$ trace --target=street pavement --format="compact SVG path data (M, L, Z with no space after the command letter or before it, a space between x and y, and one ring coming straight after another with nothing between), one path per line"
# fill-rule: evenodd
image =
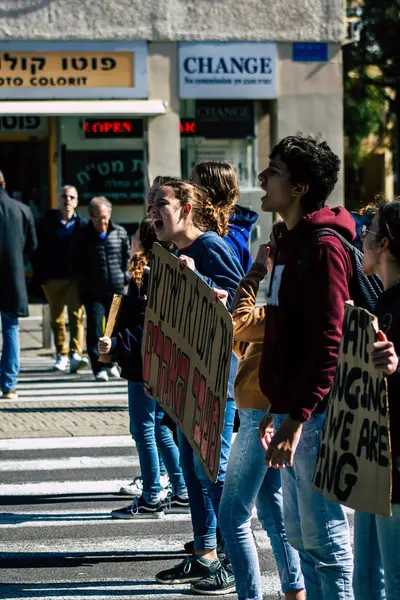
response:
M191 596L189 585L163 586L155 581L154 574L184 559L183 544L192 538L190 514L168 514L161 520L120 521L111 519L110 510L128 505L130 498L119 494L120 483L130 481L140 473L138 457L134 443L128 434L127 394L126 381L112 380L106 384L95 383L90 372L74 376L52 372L53 358L46 356L25 356L22 361L18 401L0 401L0 598L15 600L126 600L136 596L144 600L182 600ZM254 515L252 526L259 552L264 588L264 600L283 598L269 540ZM237 595L220 596L221 600L234 599Z

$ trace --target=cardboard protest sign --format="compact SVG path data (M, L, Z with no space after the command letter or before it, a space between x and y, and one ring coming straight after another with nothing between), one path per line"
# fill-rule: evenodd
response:
M328 499L360 511L391 516L391 464L387 386L386 377L374 368L371 359L372 345L377 339L378 324L376 318L364 309L356 308L350 303L346 303L344 322L336 374L330 396L328 408L313 479L314 488L324 494Z
M104 333L104 336L112 337L116 326L122 305L123 299L123 295L114 295L110 309ZM98 361L101 363L110 363L114 360L111 354L100 354Z
M231 316L219 300L213 304L211 288L190 269L178 267L178 259L156 243L153 248L142 350L144 384L150 395L158 401L182 431L201 462L210 480L216 481L218 473L224 417L232 351L233 329Z

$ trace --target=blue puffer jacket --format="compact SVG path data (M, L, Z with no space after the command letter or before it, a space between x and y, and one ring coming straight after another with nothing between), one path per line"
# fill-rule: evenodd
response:
M252 227L258 218L258 214L251 209L238 205L236 205L234 213L230 216L228 235L223 239L234 249L238 256L242 267L246 274L252 263L252 260L249 249L249 240Z

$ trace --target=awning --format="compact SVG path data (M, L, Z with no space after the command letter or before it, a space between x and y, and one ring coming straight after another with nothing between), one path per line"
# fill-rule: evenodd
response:
M0 116L16 115L25 116L29 115L40 116L62 116L66 115L75 116L119 116L128 117L133 115L138 116L153 116L165 114L167 103L161 100L40 100L31 100L29 101L0 101Z

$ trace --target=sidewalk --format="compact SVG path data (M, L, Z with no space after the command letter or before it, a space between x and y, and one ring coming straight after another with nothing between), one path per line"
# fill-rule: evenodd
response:
M74 375L52 371L54 360L51 352L32 348L30 343L27 348L22 353L18 389L19 397L17 401L7 401L0 398L0 439L55 437L72 437L129 435L127 404L127 385L124 380L112 379L107 383L96 383L90 370Z

